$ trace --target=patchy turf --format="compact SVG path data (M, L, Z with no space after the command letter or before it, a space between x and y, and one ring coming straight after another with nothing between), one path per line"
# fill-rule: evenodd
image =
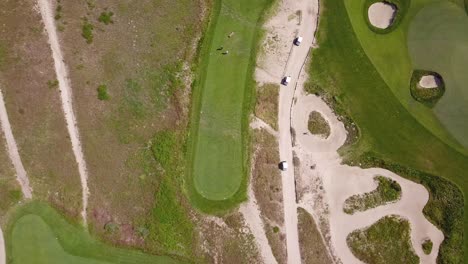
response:
M307 264L323 264L334 263L330 256L327 248L320 232L312 216L304 209L299 207L298 210L298 222L299 236L300 248L302 263Z
M366 263L383 264L389 263L402 264L414 264L419 263L419 258L413 251L410 240L410 226L408 221L395 216L388 216L381 219L376 223L365 229L353 231L347 238L347 243L354 255L360 260Z
M309 130L311 134L321 136L325 138L328 138L330 134L330 127L328 123L319 112L315 111L312 111L309 116L308 125L308 130Z
M401 188L399 184L395 181L389 178L381 176L374 177L374 181L378 183L378 187L374 191L364 194L354 195L345 200L343 209L346 214L352 214L363 211L383 205L399 200L401 196Z
M463 263L463 249L468 247L467 240L463 241L463 234L468 227L468 217L465 213L467 206L463 194L468 192L468 178L464 176L468 170L468 157L460 152L461 146L449 145L440 136L418 122L413 116L417 103L427 111L427 107L416 102L411 97L408 87L412 69L401 59L407 57L400 49L396 49L390 36L405 36L396 29L391 33L383 35L372 35L368 40L375 39L373 43L374 48L380 55L376 57L368 57L367 52L361 46L362 39L358 39L349 18L345 4L341 0L321 2L323 15L321 16L318 37L319 48L314 50L311 68L311 88L320 95L327 98L338 114L355 123L359 129L359 138L339 151L349 164L361 164L366 167L383 167L424 185L430 191L430 201L423 211L429 220L444 232L445 239L439 252L438 263ZM375 60L385 62L387 66L398 65L402 67L391 67L392 74L384 76L376 68ZM398 90L387 84L397 80L397 75L407 75L406 81L398 86ZM411 114L400 100L400 95L414 101ZM362 19L361 8L353 14L353 19ZM358 30L370 31L364 23ZM415 7L421 6L421 1L413 1ZM355 7L353 1L347 1L346 5L351 4ZM452 182L440 178L434 175L442 176ZM401 24L405 25L405 18Z
M16 264L29 263L41 264L58 263L66 263L79 264L90 263L94 264L115 263L127 264L136 263L180 263L179 261L167 257L147 255L137 251L110 247L94 239L80 227L68 222L57 212L46 204L37 202L32 202L18 207L12 215L5 233L7 249L8 263Z
M255 115L270 125L273 129L278 130L278 114L279 90L280 88L278 84L271 83L267 83L257 88L257 92L256 99L257 102L255 108Z

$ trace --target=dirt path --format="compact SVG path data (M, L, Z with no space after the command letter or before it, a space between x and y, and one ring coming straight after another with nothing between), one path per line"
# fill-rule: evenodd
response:
M44 25L48 36L54 62L57 79L59 82L59 88L61 96L62 106L67 126L68 131L72 145L73 152L77 161L82 187L82 202L83 206L81 214L83 219L83 222L86 226L87 220L87 207L89 191L87 181L88 176L78 131L77 123L72 104L72 92L67 70L59 43L52 5L51 0L37 0Z
M19 182L23 195L27 199L32 199L32 189L30 186L29 180L20 157L17 145L14 137L12 131L4 101L3 94L0 89L0 120L4 136L5 136L8 154L12 162L16 172L17 181Z
M261 83L269 83L267 82L279 83L283 77L287 75L292 77L291 83L287 86L282 86L280 91L279 100L279 144L280 160L288 162L290 168L286 171L282 173L283 201L287 247L288 263L300 263L301 259L299 246L297 209L294 176L293 158L292 151L292 140L290 128L290 112L294 94L294 87L309 50L312 46L318 17L318 0L282 0L277 14L266 24L267 36L267 40L270 44L265 48L265 54L260 57L256 74L257 81ZM303 42L299 47L293 46L293 39L299 35L303 37Z
M436 263L439 247L444 238L442 232L426 219L422 211L429 198L427 190L421 185L405 179L387 170L377 168L365 169L340 164L342 160L337 151L339 147L343 145L346 139L346 131L343 124L337 118L332 111L320 98L313 95L306 95L303 89L304 83L307 79L307 74L301 74L296 95L297 100L293 107L292 116L292 126L296 132L297 145L311 155L307 158L315 164L315 169L309 169L310 173L317 173L323 181L326 201L328 205L328 215L321 215L328 217L330 227L331 243L335 252L344 263L361 263L351 252L346 243L346 238L351 232L371 225L386 215L398 215L409 220L411 227L411 242L416 253L420 258L421 263ZM402 189L402 197L398 202L382 206L352 215L347 214L343 212L343 206L346 199L353 195L372 191L377 187L373 177L379 175L391 178L399 183ZM307 133L308 114L313 111L319 111L331 126L331 135L327 140ZM433 249L430 255L426 255L422 250L421 243L426 238L430 238L433 243Z

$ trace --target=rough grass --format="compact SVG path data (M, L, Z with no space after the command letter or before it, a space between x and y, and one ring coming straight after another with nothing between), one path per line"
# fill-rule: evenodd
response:
M424 210L426 217L444 232L446 238L441 247L437 263L463 263L463 248L467 248L466 240L462 243L464 230L467 226L467 217L464 213L464 197L459 188L465 193L468 191L468 180L465 176L468 169L468 158L448 145L440 137L433 134L428 129L417 122L401 103L373 65L362 48L349 20L345 5L342 1L335 0L321 2L322 13L318 35L319 48L314 50L311 68L311 83L309 87L322 96L330 99L335 110L339 115L345 116L345 120L352 119L359 128L360 136L353 144L341 149L340 152L349 164L361 164L366 167L383 167L424 185L430 193L430 200ZM385 42L386 48L382 50L377 44L381 57L389 59L387 65L399 65L400 61L389 64L393 57L399 58L400 52L395 53L391 41L377 40ZM411 68L408 74L399 70L407 69L404 63L401 67L391 66L394 71L392 76L405 73L408 77L402 85L406 97L410 96L408 86ZM456 184L434 175L445 177ZM362 13L359 8L359 18ZM364 30L368 30L364 23ZM348 65L354 65L351 69Z
M10 218L5 232L6 248L8 259L8 263L16 264L29 263L41 264L58 263L71 263L75 264L88 263L98 264L111 263L131 264L150 263L179 263L179 261L167 257L147 255L137 251L110 247L98 241L92 237L81 227L71 223L66 220L57 212L46 204L39 202L31 202L15 209Z
M414 252L411 245L410 236L410 226L408 221L395 216L388 216L381 219L377 222L366 229L353 231L347 238L347 243L354 255L360 260L366 263L381 264L391 263L398 264L415 264L419 263L419 258Z
M429 239L427 239L423 241L422 246L423 252L428 255L431 253L433 246L433 242Z
M374 191L364 194L354 195L345 200L343 209L345 213L349 214L353 214L356 212L360 212L396 201L400 199L401 195L401 188L399 184L395 181L389 178L381 176L374 177L374 181L378 183L378 187Z
M308 128L311 134L315 135L319 135L327 139L330 135L330 127L328 123L319 112L315 111L312 111L309 116L308 124Z
M320 232L312 216L304 209L299 207L297 211L298 213L298 221L299 237L301 257L302 263L307 264L324 264L333 263L333 261L330 257L328 249L324 242Z
M214 4L209 28L203 41L198 71L198 77L194 85L193 105L191 120L191 133L188 148L188 161L189 165L187 185L192 202L196 207L206 212L219 213L230 209L246 198L247 174L249 170L249 116L252 110L252 100L255 85L252 78L261 31L262 15L264 10L271 4L271 0L259 0L254 3L249 2L249 10L245 10L240 7L243 1L223 1L223 5L217 0ZM215 49L224 44L224 49L231 51L228 55L223 55ZM226 36L232 31L236 31L232 39Z
M414 99L432 108L443 95L445 91L445 84L443 81L442 77L438 74L434 72L421 70L415 70L412 75L410 83L410 92ZM441 82L440 86L435 88L426 88L420 87L419 83L421 78L426 75L433 75L437 77Z
M271 83L267 83L257 88L257 92L256 99L257 103L255 107L255 115L264 121L268 124L274 129L278 129L278 102L279 90L280 88L278 84Z

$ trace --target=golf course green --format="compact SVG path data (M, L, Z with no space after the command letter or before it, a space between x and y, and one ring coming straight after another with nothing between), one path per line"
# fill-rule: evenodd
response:
M168 257L146 255L138 251L116 248L106 245L94 239L80 227L73 225L68 222L57 212L49 206L43 203L37 202L32 202L18 208L11 218L5 234L8 263L15 264L33 263L38 264L125 264L181 263Z
M216 0L209 30L206 34L202 49L199 82L195 88L193 109L192 116L190 160L192 170L190 174L196 191L205 199L213 201L226 201L242 190L241 186L246 177L248 166L248 141L247 137L248 129L248 116L251 110L254 83L252 79L255 62L258 36L261 29L261 19L265 9L269 6L272 0Z
M465 36L461 36L456 39L442 39L449 36L466 35L466 30L460 33L464 19L462 13L464 0L412 0L410 4L399 7L403 15L398 26L387 32L377 32L369 28L363 8L368 0L349 1L337 0L321 1L321 16L317 36L318 48L313 50L308 91L324 97L334 108L338 114L348 117L347 122L356 124L359 129L359 136L339 150L346 162L353 165L358 164L364 167L383 167L425 186L430 194L429 200L423 211L426 217L445 234L445 238L440 247L437 263L468 263L468 254L464 254L468 241L464 236L468 231L468 203L466 199L468 192L468 151L463 141L458 138L456 129L464 129L466 124L456 127L455 123L467 109L467 104L461 106L461 101L466 100L466 90L454 86L466 76L456 76L463 67L464 55L455 49L444 51L451 56L452 64L445 62L448 58L425 58L444 53L433 49L451 49L448 42L438 47L436 35L424 36L427 43L419 42L421 36L412 31L424 30L429 34L433 31L447 30L439 39L459 45L464 42ZM433 107L414 100L411 94L410 84L414 69L439 72L445 82L445 93ZM459 107L458 112L441 115L438 110L449 97ZM437 12L448 12L440 19L445 21L438 27L430 28L430 22L439 20L435 16ZM440 5L442 9L436 10L434 5ZM456 95L448 95L451 88ZM394 4L402 1L388 0ZM455 111L448 106L447 111ZM446 75L449 70L453 76Z

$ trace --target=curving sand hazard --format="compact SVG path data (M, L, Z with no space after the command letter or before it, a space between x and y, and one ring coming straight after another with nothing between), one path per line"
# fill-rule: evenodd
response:
M62 106L67 126L68 131L72 145L72 149L78 165L82 188L82 202L83 206L81 214L83 219L83 222L86 226L87 220L87 208L89 191L87 183L88 174L79 136L76 118L73 110L72 101L72 92L67 70L60 47L54 18L52 4L50 0L38 0L39 9L48 35L50 47L51 47L53 59L61 96Z
M311 155L315 167L313 171L321 177L325 191L325 202L328 206L328 214L321 214L329 219L331 243L334 253L345 263L362 263L353 255L346 242L347 235L355 230L370 226L383 217L389 215L398 215L408 220L411 227L411 241L415 253L419 256L421 263L436 263L440 245L444 238L443 233L425 218L422 211L429 198L429 193L423 186L401 177L387 170L379 168L364 169L341 164L342 160L337 151L339 147L343 145L346 139L347 133L342 122L340 122L331 109L318 97L314 95L306 95L302 87L307 78L307 74L302 74L296 94L297 100L293 107L292 114L292 126L296 131L296 137L297 145ZM392 179L398 182L402 189L401 199L395 203L385 205L351 215L344 213L343 206L346 199L352 195L370 192L377 187L373 179L377 175L381 175ZM331 134L329 138L325 139L306 133L307 129L308 114L313 111L319 111L329 123L331 128ZM430 255L426 255L422 250L421 243L426 238L430 238L433 243L433 249Z
M32 189L30 186L29 180L21 159L15 139L13 135L6 108L4 100L2 91L0 89L0 120L3 133L5 137L8 153L16 172L17 181L19 182L23 195L27 199L32 199Z
M368 10L368 17L371 24L376 27L381 29L385 29L391 26L393 22L397 9L395 5L385 2L378 2L371 5Z

